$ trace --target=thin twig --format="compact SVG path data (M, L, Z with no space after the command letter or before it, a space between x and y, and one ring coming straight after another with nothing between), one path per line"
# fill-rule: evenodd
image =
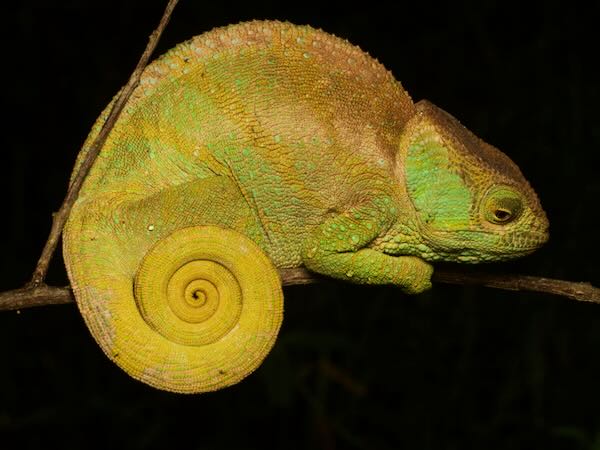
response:
M81 187L87 175L126 103L139 83L141 75L157 45L159 39L169 20L173 10L179 0L169 0L169 1L158 26L149 37L148 43L137 65L125 86L114 103L106 121L92 144L75 177L69 188L65 198L59 210L53 217L51 230L34 272L29 286L38 287L43 285L50 261L56 249L62 230Z
M475 273L467 272L452 271L446 269L435 271L432 279L435 282L464 285L474 285L506 290L545 293L565 297L572 300L595 303L600 303L600 288L596 288L590 282L576 282L540 277L521 275Z
M444 268L436 270L433 277L434 282L467 285L476 285L508 290L537 292L561 296L574 300L596 303L600 303L600 289L594 287L589 283L575 282L537 277L517 275L501 275L452 271ZM62 304L74 302L73 294L69 287L56 287L42 286L17 289L0 293L0 311L9 310L16 310L45 305ZM313 284L327 279L324 277L313 274L302 268L295 269L281 269L280 273L283 286Z

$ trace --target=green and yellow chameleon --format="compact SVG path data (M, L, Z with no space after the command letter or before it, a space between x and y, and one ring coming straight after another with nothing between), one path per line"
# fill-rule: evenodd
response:
M344 40L306 26L266 21L256 21L217 29L180 44L146 68L141 81L109 137L84 184L64 231L64 252L67 269L80 310L90 330L107 356L135 378L160 389L185 393L213 391L239 382L259 366L274 344L283 316L283 299L278 269L304 266L314 272L356 283L396 285L409 294L429 289L433 261L476 262L504 260L528 254L548 240L548 221L534 192L517 167L507 156L472 134L453 117L425 100L415 104L398 81L378 62ZM97 121L81 151L76 169L108 114L108 107Z

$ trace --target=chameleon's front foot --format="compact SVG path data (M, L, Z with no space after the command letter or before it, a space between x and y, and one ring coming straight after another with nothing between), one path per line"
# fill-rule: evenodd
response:
M418 257L410 256L390 256L366 247L355 252L333 253L323 253L319 255L308 255L303 262L309 270L336 278L360 284L375 284L379 285L390 284L401 288L405 293L412 294L420 293L431 288L431 276L433 272L433 267Z
M387 227L393 218L380 215L382 211L381 205L386 205L385 200L374 199L373 201L329 219L313 231L305 243L302 256L304 265L312 271L336 278L362 284L391 284L399 287L405 292L411 294L419 293L431 288L431 277L434 267L416 256L390 256L367 246Z

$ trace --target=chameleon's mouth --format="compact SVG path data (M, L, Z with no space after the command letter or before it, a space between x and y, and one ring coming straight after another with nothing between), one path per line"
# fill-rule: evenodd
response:
M464 230L449 232L443 232L423 234L426 238L426 242L429 248L434 249L440 260L467 263L476 263L511 260L530 254L542 246L550 238L547 228L542 230L512 231L499 237L496 233L478 230Z
M521 231L508 233L501 239L502 246L512 250L526 254L528 254L539 248L547 242L549 238L549 233L547 229L542 231Z

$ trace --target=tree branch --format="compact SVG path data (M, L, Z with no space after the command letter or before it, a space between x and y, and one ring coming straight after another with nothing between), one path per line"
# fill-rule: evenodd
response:
M142 73L150 58L178 0L169 0L168 4L157 28L150 36L146 47L128 82L121 91L114 103L108 117L98 135L92 144L77 173L58 212L54 215L50 234L38 262L30 282L23 288L0 293L0 310L17 310L36 306L71 303L75 300L69 287L52 287L44 284L49 263L56 248L63 228L83 182L118 118L124 106L139 83ZM574 300L600 303L600 289L593 287L590 283L573 282L528 276L479 274L449 271L445 269L435 271L433 278L434 282L486 286L501 289L540 292L563 296ZM282 285L295 285L312 283L325 279L320 276L312 274L304 269L287 269L281 271Z
M169 20L173 10L179 0L169 0L169 1L158 26L149 37L148 43L138 63L125 86L121 91L113 105L108 117L85 157L68 191L58 212L54 214L50 233L32 276L29 287L41 287L44 282L50 261L56 249L63 228L84 181L122 110L140 81L141 75L157 45L159 39Z
M539 277L516 275L498 275L492 274L459 272L445 269L440 269L434 272L433 281L442 283L483 286L507 290L537 292L561 296L574 300L596 303L600 303L600 289L593 287L590 283L580 282L573 282ZM0 311L23 309L38 306L57 304L64 304L74 302L73 294L69 287L52 287L44 286L32 286L0 293ZM328 278L313 274L302 268L280 270L283 286L311 284L326 280Z
M600 288L596 288L590 282L576 282L540 277L521 275L499 274L474 273L455 271L445 269L435 271L432 279L434 282L454 284L483 286L492 288L515 291L526 291L550 294L560 296L579 301L595 303L600 303Z

